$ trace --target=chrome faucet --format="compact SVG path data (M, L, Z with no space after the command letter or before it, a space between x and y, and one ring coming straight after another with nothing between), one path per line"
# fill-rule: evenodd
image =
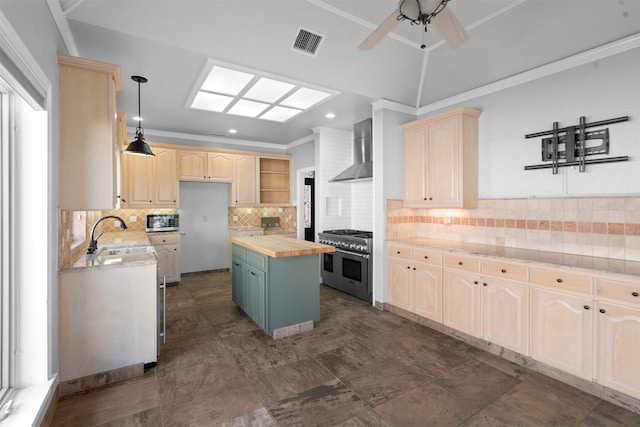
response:
M122 230L126 230L127 227L123 219L117 216L111 215L107 215L97 220L92 227L90 237L90 242L87 250L87 254L95 254L97 250L97 240L101 237L103 233L101 233L98 237L94 239L94 233L97 225L102 221L108 218L112 218L116 219L120 221L120 226Z

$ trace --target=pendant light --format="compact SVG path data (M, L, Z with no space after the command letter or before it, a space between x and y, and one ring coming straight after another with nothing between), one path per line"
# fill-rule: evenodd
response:
M140 109L140 84L149 81L144 77L135 75L130 78L138 83L138 125L136 128L136 135L135 140L131 142L123 153L140 155L155 156L148 144L144 140L144 136L143 129L141 125L142 119Z

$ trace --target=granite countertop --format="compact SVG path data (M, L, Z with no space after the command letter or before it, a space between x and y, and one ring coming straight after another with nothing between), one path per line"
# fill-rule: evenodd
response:
M136 231L124 231L122 232L108 232L103 234L98 241L98 253L94 256L88 256L84 253L69 267L60 269L60 272L65 272L105 268L116 268L126 266L145 264L153 264L157 263L157 256L153 246L150 245L146 232Z
M335 248L333 246L321 244L279 235L267 235L263 236L231 237L231 242L274 258L318 254L328 252L334 252Z
M531 262L545 264L554 267L570 267L591 272L595 271L610 274L618 274L640 276L640 262L598 257L514 248L461 242L438 240L417 237L405 238L389 239L388 243L398 243L460 253L497 258L526 263Z

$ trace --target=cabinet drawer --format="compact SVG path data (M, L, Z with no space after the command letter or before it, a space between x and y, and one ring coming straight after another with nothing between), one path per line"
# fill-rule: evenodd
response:
M480 263L478 258L470 256L466 256L451 254L445 254L444 259L444 263L445 267L450 268L461 270L465 271L478 273L480 270Z
M531 273L531 281L536 284L556 288L590 294L592 293L592 280L590 276L571 272L564 270L554 269L532 268Z
M482 272L494 276L498 277L522 282L526 282L528 279L528 267L522 265L496 260L482 260Z
M246 260L246 256L247 252L246 248L243 247L236 244L232 244L232 256L241 260Z
M640 282L636 282L630 281L631 282L613 280L606 278L596 278L595 294L598 296L615 299L621 301L629 303L640 304Z
M442 265L442 254L438 252L426 249L414 248L413 251L413 260L420 262L426 263L439 266Z
M164 234L160 235L148 235L148 238L152 246L170 244L178 244L179 239L179 235L175 234L169 234L165 235Z
M267 256L263 255L247 249L246 256L246 262L264 271L267 267Z
M411 259L412 255L412 248L410 247L398 245L391 244L387 246L387 256L399 257L400 258Z

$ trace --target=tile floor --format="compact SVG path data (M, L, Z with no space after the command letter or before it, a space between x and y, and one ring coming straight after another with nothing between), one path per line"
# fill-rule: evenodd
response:
M321 287L321 319L313 331L275 341L261 331L231 302L230 275L227 271L184 275L181 285L168 289L167 339L157 366L140 377L63 398L59 403L52 424L56 426L307 426L588 426L640 426L640 416L609 403L387 312L377 310L360 301L327 287Z

